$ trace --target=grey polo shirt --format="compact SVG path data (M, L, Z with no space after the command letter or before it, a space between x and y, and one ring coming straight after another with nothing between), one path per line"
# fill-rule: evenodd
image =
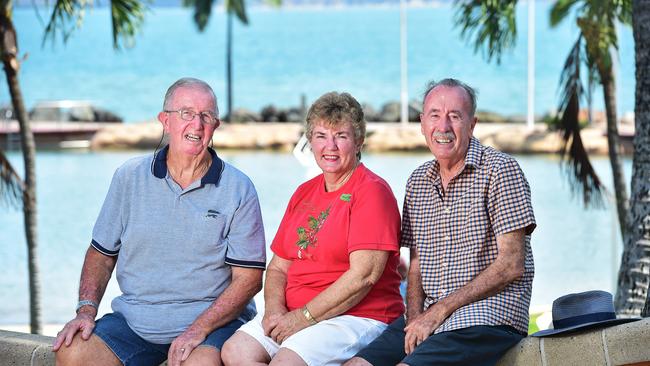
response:
M112 310L123 314L132 330L148 341L161 344L170 343L190 325L224 290L231 282L231 266L265 269L266 258L264 231L256 189L248 177L220 159L211 148L212 165L204 177L183 190L168 174L166 164L167 146L155 156L140 157L129 160L115 171L108 193L93 230L92 246L103 254L117 257L116 276L122 295L112 301ZM252 299L239 318L244 321L250 320L256 313Z

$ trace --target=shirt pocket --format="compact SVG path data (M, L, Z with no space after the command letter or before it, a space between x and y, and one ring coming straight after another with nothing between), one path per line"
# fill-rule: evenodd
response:
M192 242L196 247L205 248L206 250L210 250L225 244L225 237L227 233L227 216L220 213L210 212L207 214L197 214L197 217L193 220L191 229L189 228L192 232Z

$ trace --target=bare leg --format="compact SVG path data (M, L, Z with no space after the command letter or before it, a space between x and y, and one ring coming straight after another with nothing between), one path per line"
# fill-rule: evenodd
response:
M182 362L182 366L222 366L221 356L220 352L217 348L210 346L199 346L192 351L190 355L186 361Z
M359 357L353 357L353 358L347 361L343 366L371 366L373 365L364 359Z
M273 359L269 365L274 366L282 366L286 365L291 366L307 366L306 362L301 358L298 354L291 350L286 348L280 348L280 349Z
M225 343L222 349L221 355L223 363L227 366L248 365L267 365L271 360L270 355L255 338L244 332L240 331L236 331L234 335Z
M64 345L56 352L56 364L62 366L90 365L113 366L122 366L121 362L102 340L97 336L93 334L86 342L81 338L80 333L77 333L68 347Z

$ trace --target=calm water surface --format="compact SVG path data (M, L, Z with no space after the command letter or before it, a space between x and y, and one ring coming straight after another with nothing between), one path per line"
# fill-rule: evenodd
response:
M116 53L112 48L108 8L95 8L87 12L83 26L72 35L65 47L59 38L53 47L49 42L42 48L43 27L29 1L30 6L15 10L14 19L20 42L20 52L30 55L22 64L20 78L27 107L42 99L76 99L91 100L122 115L128 122L155 118L167 87L181 76L195 76L208 81L223 102L225 95L225 17L222 9L215 9L205 32L199 33L194 26L191 9L153 7L147 15L142 31L136 38L134 47ZM400 17L397 3L379 7L346 6L343 0L340 7L266 9L253 7L249 9L250 26L234 23L233 64L234 106L257 110L271 103L277 106L297 106L304 92L309 103L325 92L336 90L348 91L359 100L378 108L385 102L400 100ZM527 106L527 8L524 1L517 6L517 47L504 55L501 64L489 64L459 37L459 31L454 28L454 10L450 2L442 2L435 6L411 6L408 11L408 90L411 98L419 99L427 80L453 76L477 87L480 93L479 108L506 114L525 115ZM577 26L570 20L553 29L549 27L549 1L536 1L536 114L542 114L556 107L558 81L566 56L577 38ZM634 106L634 43L630 27L620 27L620 58L616 58L619 112L633 111ZM0 104L9 104L9 94L3 81L0 85ZM594 107L602 110L601 93L597 90ZM41 16L47 20L47 12L41 9Z
M73 316L77 297L78 281L84 255L89 244L92 228L114 171L121 163L132 156L150 153L145 151L122 152L42 152L37 154L37 164L39 211L39 255L42 281L43 321L47 323L61 323ZM615 269L618 264L620 249L615 217L611 210L596 210L584 211L577 200L573 200L554 156L517 156L531 185L533 204L538 225L532 237L532 244L536 266L532 305L548 305L557 297L570 292L592 289L613 290ZM261 203L267 240L269 244L277 228L291 193L309 174L290 153L260 152L228 152L219 152L221 157L248 174L256 185ZM22 212L0 209L0 267L5 275L0 276L0 324L28 323L28 305L26 251L23 228ZM401 205L406 180L411 171L430 158L430 154L364 154L363 163L388 181ZM108 300L119 294L116 283L112 279L99 312L110 311ZM609 181L610 170L607 160L598 158L594 163L605 181ZM10 160L22 172L21 158L18 153L9 153ZM626 160L626 167L629 178L630 161Z

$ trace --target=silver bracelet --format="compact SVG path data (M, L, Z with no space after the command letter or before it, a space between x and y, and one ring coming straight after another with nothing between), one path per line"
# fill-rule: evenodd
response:
M98 309L98 305L96 302L89 300L80 300L77 305L76 308L75 312L78 313L80 309L84 306L91 306L95 308L96 309Z

